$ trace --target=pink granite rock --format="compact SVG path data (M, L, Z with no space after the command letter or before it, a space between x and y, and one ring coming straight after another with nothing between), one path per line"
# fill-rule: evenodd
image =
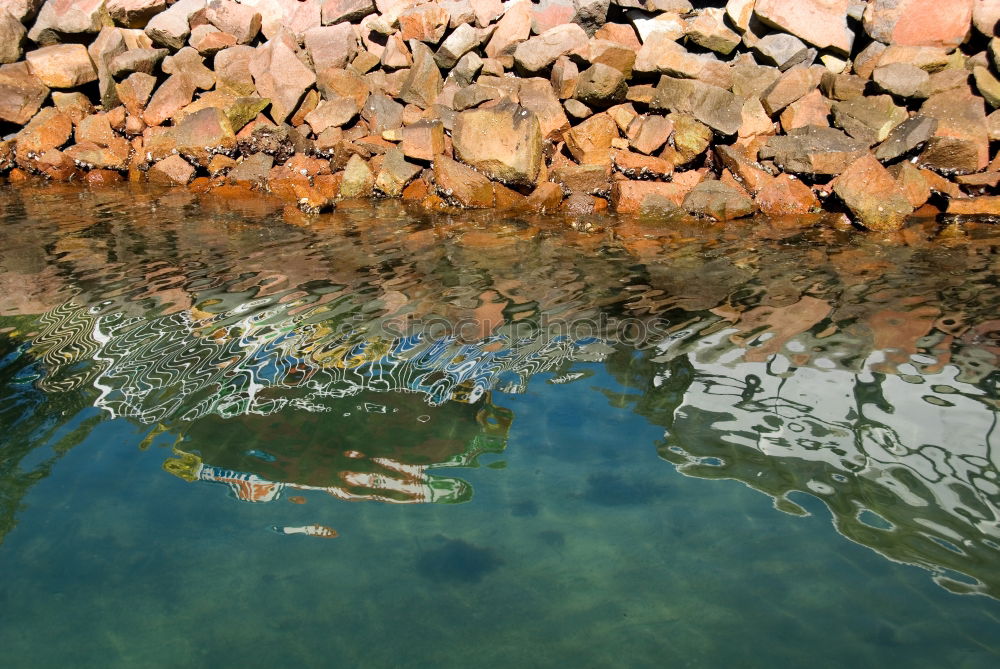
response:
M112 21L105 8L105 0L46 0L28 34L28 38L41 45L50 45L63 41L63 35L99 32L102 26L111 25Z
M284 40L277 37L258 47L249 63L249 69L253 77L257 93L261 97L271 99L271 115L275 122L282 123L294 112L306 90L316 82L316 74L302 63L292 46Z
M305 33L304 40L306 50L312 60L315 72L320 72L330 67L343 68L354 59L358 52L357 41L352 25L346 22L335 25L312 28Z
M963 42L971 27L974 0L872 0L865 9L864 24L866 32L878 41L899 46L929 46L953 49Z
M57 44L28 52L25 56L31 72L50 88L72 88L96 80L97 73L85 46L81 44Z
M852 0L757 0L754 7L754 14L766 24L792 34L821 49L830 48L841 53L849 53L855 37L847 25L847 12Z
M209 0L205 16L206 20L220 30L233 36L239 44L247 44L254 40L261 29L262 19L260 13L251 7L228 0Z

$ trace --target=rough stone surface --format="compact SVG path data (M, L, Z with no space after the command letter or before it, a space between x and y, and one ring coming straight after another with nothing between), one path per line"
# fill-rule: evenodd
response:
M221 31L233 36L238 44L246 44L252 41L260 32L262 25L262 15L252 7L229 0L209 0L205 14L206 20Z
M870 146L885 140L894 128L908 118L906 110L895 105L891 97L887 95L861 97L834 103L832 109L834 124L856 139L864 142Z
M709 180L697 184L685 197L681 206L690 213L697 215L710 217L716 220L730 220L752 215L757 208L744 190L719 181Z
M489 108L463 111L458 115L453 133L453 140L456 158L473 167L490 178L509 185L532 185L538 177L542 161L542 135L538 119L534 113L514 103L508 102Z
M111 20L105 8L105 0L46 0L28 33L28 39L40 45L50 45L63 41L64 36L99 32L102 26L111 25Z
M882 43L904 46L932 46L953 49L964 40L971 27L974 0L871 0L864 13L864 26L867 33Z
M144 28L152 17L166 9L167 5L166 0L107 0L105 7L111 19L117 24L129 28Z
M185 44L190 34L190 27L189 20L192 15L205 8L205 0L179 0L166 10L153 16L146 25L145 32L154 43L175 50L182 48Z
M891 231L899 229L904 225L906 217L912 213L913 207L892 176L872 154L866 154L852 163L834 182L834 192L850 210L860 224L869 229L879 231Z
M743 123L742 112L742 101L725 89L698 81L662 76L658 84L655 97L649 106L653 109L665 109L690 114L706 125L723 134L728 135L736 133Z
M391 149L386 152L379 171L374 182L375 189L388 197L399 197L406 186L421 172L421 168L416 165L407 162L402 151L398 149Z
M920 165L943 172L958 173L968 173L984 169L989 164L989 136L983 100L968 93L943 92L928 98L920 108L920 113L938 121L938 126L933 137L920 157Z
M345 68L354 58L358 53L357 43L352 26L348 23L341 23L331 26L325 26L313 28L305 32L304 37L305 48L313 64L314 71L318 73L329 68Z
M820 209L820 203L811 189L799 180L787 174L780 174L767 182L757 193L754 200L761 213L768 216L775 216L798 215L809 213Z
M583 165L608 165L611 161L610 151L612 147L612 140L619 138L618 127L614 120L606 113L600 113L590 117L570 130L565 136L566 146L577 161Z
M21 59L23 52L23 43L27 32L21 22L0 6L0 64L13 63Z
M191 182L195 174L195 168L178 155L172 155L154 164L148 173L148 180L152 183L158 183L166 185L186 185Z
M433 170L434 178L438 192L445 200L458 206L470 208L488 208L494 205L494 192L491 182L484 176L470 167L455 161L441 154L434 159Z
M257 94L261 97L271 99L271 117L278 123L284 122L294 112L306 91L311 86L316 83L316 77L312 70L304 65L292 47L284 39L273 39L256 49L249 63L249 70L253 78Z
M841 53L850 53L855 38L847 23L847 10L851 0L757 0L753 10L756 17L766 24L796 36L821 49L829 48Z
M843 171L850 164L867 153L867 144L854 139L837 129L815 126L807 126L790 131L787 135L771 137L761 152L761 158L772 158L777 165L787 172L802 174L836 175Z
M85 46L81 44L58 44L27 52L25 55L30 71L50 88L72 88L97 80L97 73Z
M254 48L243 45L239 45L222 50L215 55L214 62L214 68L217 88L228 89L239 95L249 95L254 93L256 89L250 69L250 63L254 53Z
M410 69L401 87L399 97L403 101L427 109L433 105L443 86L443 80L435 61L433 52L423 43L415 41L410 44L413 54L413 65Z
M26 63L22 62L0 66L0 119L17 124L25 124L34 116L49 93L49 89L36 77L32 75Z
M191 103L196 87L187 77L180 75L173 75L158 87L146 106L142 119L150 126L157 126L169 119L181 109Z
M575 98L587 105L603 107L624 102L628 88L625 76L620 70L602 63L595 63L581 73L574 94Z
M893 160L923 145L933 137L938 125L937 120L926 116L918 115L903 121L892 130L884 142L879 145L874 153L877 159L884 161Z
M529 73L538 72L550 66L561 56L577 51L582 51L588 46L588 36L581 27L575 24L566 24L554 27L542 34L517 44L513 52L513 58L516 65L521 69Z

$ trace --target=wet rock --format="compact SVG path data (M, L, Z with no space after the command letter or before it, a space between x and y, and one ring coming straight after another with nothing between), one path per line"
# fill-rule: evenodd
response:
M351 156L346 165L340 189L339 196L345 199L371 197L375 181L375 176L365 160L356 154Z
M494 206L494 193L491 182L484 176L470 167L450 159L442 154L435 158L433 166L433 173L438 192L445 200L458 206L473 208L488 208Z
M908 118L906 110L895 105L891 97L887 95L854 98L850 100L837 102L832 105L832 112L835 126L841 128L851 136L871 146L885 140L893 129Z
M800 66L792 68L784 73L770 86L762 93L761 102L764 108L769 115L773 116L790 104L803 97L818 87L822 74L811 68Z
M434 53L422 42L415 41L411 43L414 59L413 64L402 85L399 97L405 102L417 105L423 109L428 109L433 105L443 86L443 80L434 59Z
M214 153L229 153L235 150L237 141L228 118L222 109L210 107L195 112L186 116L175 126L147 143L147 150L151 152L154 158L176 151L193 162L206 166Z
M23 43L26 35L26 31L22 23L2 8L0 8L0 64L13 63L21 59L23 52Z
M354 22L374 12L376 8L371 0L327 0L322 6L322 25L328 25L337 24L343 22Z
M882 161L891 161L912 151L930 140L939 125L936 119L920 115L918 115L905 120L894 128L884 142L876 148L875 157Z
M754 15L765 24L791 34L821 49L829 49L844 54L850 54L854 39L854 33L847 26L847 13L850 0L757 0L754 6Z
M624 73L608 65L596 63L579 74L580 75L574 95L576 99L590 106L604 107L619 103L624 101L628 88Z
M517 45L528 39L530 35L531 11L531 3L526 0L520 0L506 9L485 49L487 57L501 61L506 67L511 67L513 63L513 55Z
M113 24L106 10L104 0L46 0L28 33L28 39L43 46L55 44L64 40L65 36L99 32L102 27Z
M204 65L204 59L193 47L184 47L174 54L163 59L162 68L164 73L184 76L200 90L210 90L215 84L215 74Z
M664 201L675 207L680 207L691 188L679 183L646 181L619 180L614 182L611 193L611 206L618 214L633 214L638 213L651 204L660 201Z
M616 170L630 179L664 179L673 173L674 165L670 161L629 151L619 150L612 152L612 161Z
M204 18L211 24L223 32L233 36L239 44L248 44L256 38L262 27L262 15L252 7L228 0L209 0Z
M539 35L517 44L513 51L514 62L520 69L529 73L536 73L550 66L561 56L576 52L582 52L588 48L588 36L580 26L571 23L557 26Z
M130 28L144 28L152 17L166 9L167 5L166 0L107 0L105 7L110 17L116 24Z
M107 145L103 145L88 141L79 141L74 145L67 148L64 153L78 165L91 169L123 170L127 166L131 153L131 148L127 140L120 137L113 136Z
M181 109L191 103L196 87L188 78L182 75L172 75L162 84L158 87L149 101L142 115L144 122L151 126L157 126L169 119Z
M716 220L730 220L745 217L753 214L756 210L754 203L743 190L720 181L708 180L699 183L686 195L682 203L682 207L691 214L710 217Z
M736 133L742 124L742 101L725 89L698 81L663 76L658 83L655 96L650 105L651 109L667 109L692 115L701 122L719 132L728 135Z
M946 212L949 214L965 216L981 216L996 217L1000 216L1000 196L979 196L970 198L954 199L949 200Z
M872 154L866 154L852 163L834 182L833 191L850 210L860 224L869 229L879 231L891 231L899 229L904 225L906 217L914 211L912 206L892 176Z
M729 28L725 22L725 8L704 8L697 15L686 22L686 35L689 40L702 47L724 55L730 54L741 42L740 35Z
M558 210L562 204L563 198L563 192L555 183L545 181L538 184L528 197L526 203L526 207L530 210L538 212L549 212Z
M85 46L78 44L58 44L27 52L25 56L30 72L50 88L73 88L97 79L97 73Z
M934 135L928 143L919 160L921 166L947 173L969 173L984 169L989 162L989 139L985 111L982 99L967 93L961 94L951 91L935 95L927 99L920 108L920 114L936 119L939 123Z
M173 50L177 50L183 47L186 43L190 34L189 20L192 15L205 8L206 0L179 0L167 9L153 16L146 25L145 34L155 43Z
M754 200L760 212L768 216L776 216L806 214L818 210L820 206L820 202L811 189L793 176L785 174L780 174L767 182L757 193Z
M227 182L235 184L243 184L255 187L260 187L266 184L270 171L274 164L274 158L266 153L258 152L246 157L227 173Z
M271 99L271 117L278 123L284 122L296 109L308 88L316 83L316 75L301 62L292 46L282 39L276 38L257 48L249 63L249 69L254 81L257 94L261 97Z
M172 155L154 164L148 172L147 177L150 182L168 185L188 185L194 177L195 169L191 164L178 155Z
M973 0L871 0L864 14L864 28L869 35L882 43L906 46L932 46L953 49L964 40L971 27Z
M929 76L927 72L909 63L892 63L874 69L872 77L876 84L884 91L902 97L912 97L927 83Z
M761 150L761 159L772 159L784 171L799 174L837 175L858 159L867 154L867 145L846 135L842 131L832 128L816 126L807 126L790 131L787 135L771 137Z
M398 149L390 149L384 156L374 184L375 189L388 197L400 197L404 188L421 172L421 168L406 161L402 152Z
M513 103L507 102L488 108L463 111L458 115L453 133L453 141L456 158L473 167L488 177L509 185L530 185L537 179L542 161L542 137L540 125L534 112Z
M112 77L117 78L127 77L131 73L138 72L149 74L156 74L157 68L169 52L165 49L147 48L130 49L111 58L108 64L108 69Z
M29 71L27 63L23 61L14 64L0 65L0 119L15 124L24 124L36 114L49 93L49 89L36 77Z

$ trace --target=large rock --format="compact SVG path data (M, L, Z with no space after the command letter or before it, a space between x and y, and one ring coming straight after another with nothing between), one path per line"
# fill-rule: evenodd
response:
M385 155L378 173L376 176L374 185L375 189L388 197L399 197L406 185L416 177L422 170L419 166L407 162L402 152L398 149L390 149Z
M757 0L753 10L756 17L766 24L792 34L821 49L830 49L845 54L850 53L854 40L854 36L847 24L848 9L852 0Z
M403 40L415 39L430 44L436 45L441 41L448 26L450 15L445 9L434 3L425 3L407 9L399 14L400 33Z
M964 40L971 27L974 0L871 0L864 13L864 26L867 33L882 43L903 46L930 46L954 49Z
M741 36L727 26L725 20L725 8L704 8L697 15L686 22L686 35L689 40L702 47L724 55L730 54L741 42Z
M22 166L41 154L51 149L59 148L68 141L73 130L72 119L66 114L53 107L48 107L36 114L31 120L16 136L16 153L18 161Z
M686 195L682 203L682 207L691 214L710 217L716 220L728 220L745 217L753 214L756 208L753 202L741 188L732 186L721 181L707 180L699 183Z
M99 32L103 26L111 25L112 21L105 8L105 0L46 0L28 34L29 39L41 45L48 45L63 41L66 36Z
M151 96L156 84L156 78L148 73L135 72L116 85L118 98L130 115L142 118L147 103Z
M256 50L246 45L239 45L222 50L217 53L214 59L214 69L216 80L216 87L220 89L227 89L239 95L249 95L254 93L256 89L250 69L250 63Z
M487 57L499 60L507 67L512 66L514 51L517 45L529 38L531 21L531 3L527 0L518 0L505 11L485 49Z
M834 192L844 203L864 227L878 231L891 231L899 229L904 225L906 217L913 213L913 207L900 187L892 176L872 154L866 154L852 163L834 182Z
M590 106L604 107L623 102L628 89L624 73L613 67L600 63L596 63L582 72L581 72L574 96L578 100Z
M169 155L175 151L187 158L206 167L209 160L214 154L232 152L236 147L237 141L230 122L223 109L208 107L186 116L175 126L149 140L146 147L154 159Z
M36 16L44 0L2 0L0 3L0 9L4 9L15 19L20 23L24 23L28 22Z
M85 46L78 44L58 44L28 52L25 57L31 72L50 88L72 88L96 80L97 73Z
M438 119L430 120L425 119L403 127L401 131L401 140L399 147L405 157L432 162L436 156L445 152L446 144L443 123Z
M918 93L928 82L929 76L925 70L909 63L893 63L882 66L876 67L871 77L880 88L892 94L902 97L911 97Z
M972 18L974 26L983 34L990 37L996 34L997 25L1000 20L1000 0L974 0L973 5L973 14Z
M387 95L380 93L375 93L368 97L361 112L361 116L368 124L372 133L380 135L383 131L396 129L402 127L402 116L404 107Z
M564 110L548 81L541 78L521 79L518 91L519 102L521 106L533 112L538 119L543 139L555 142L560 140L564 132L568 130L570 125Z
M470 167L450 159L443 154L436 157L433 164L433 173L438 193L448 202L458 206L473 208L488 208L494 205L494 191L491 182L484 176Z
M35 76L30 71L26 62L21 62L0 66L0 120L20 125L27 123L38 111L49 94L49 89Z
M324 130L330 127L339 127L343 126L356 117L359 111L355 99L344 97L338 97L331 100L322 100L314 110L305 115L305 122L308 123L314 134L318 135Z
M790 104L803 97L817 88L822 77L822 73L819 68L813 68L802 66L796 66L786 71L770 86L761 95L761 103L769 115L773 116Z
M313 63L314 71L318 73L331 67L338 68L345 68L357 54L357 42L352 25L346 22L335 25L313 28L305 33L304 38L305 48Z
M277 123L282 123L294 112L307 89L316 83L316 74L302 63L293 47L285 40L279 37L271 40L257 48L249 63L249 70L253 77L257 93L260 97L271 99L271 117Z
M691 53L663 32L654 32L644 42L636 57L633 68L636 72L659 73L677 77L690 78L700 78L712 59L704 55Z
M253 8L230 0L210 0L207 5L206 20L220 30L234 37L239 44L247 44L253 41L261 30L262 20L261 14Z
M885 141L878 146L874 155L881 161L893 160L921 146L932 138L939 124L936 119L921 115L918 115L905 120L894 128Z
M587 47L588 41L587 35L581 27L575 24L563 24L555 27L539 35L518 44L513 52L514 63L521 69L530 73L536 73L550 66L561 56L574 52L581 52Z
M154 164L147 173L148 182L168 185L188 185L195 176L195 168L179 155L172 155Z
M435 59L439 67L446 69L453 68L463 56L477 46L480 41L480 34L471 24L463 23L457 27L451 33L441 44L435 55Z
M683 202L686 195L690 191L690 187L680 183L667 182L619 180L614 182L611 192L610 202L614 210L620 214L634 214L653 209L661 210L678 208Z
M491 178L509 185L531 185L537 179L542 162L542 136L538 120L534 113L510 101L489 108L468 110L458 114L453 133L453 142L456 157Z
M166 9L167 5L167 0L107 0L105 7L110 17L116 24L131 28L144 28L152 17Z
M807 126L789 132L785 135L771 137L761 151L761 159L773 158L774 162L786 172L802 174L837 175L859 158L867 154L867 145L848 136L840 130L819 126Z
M619 136L618 126L608 113L600 113L592 116L576 126L564 135L567 147L575 159L582 165L607 165L611 163L611 155L612 141Z
M23 43L26 35L26 31L22 23L0 6L0 64L12 63L21 59L23 52Z
M948 173L968 173L984 169L989 162L989 136L983 99L966 92L947 91L930 97L921 105L920 114L938 120L938 127L918 161L921 166Z
M412 41L411 45L414 61L401 87L399 98L405 102L413 104L424 109L428 109L433 105L443 86L443 79L435 61L433 52L424 44L418 41Z
M742 125L742 101L732 93L719 87L693 80L663 76L658 83L655 96L649 107L653 109L665 109L690 114L704 124L721 133L727 135L736 133Z
M376 11L372 0L326 0L322 6L322 25L330 25L345 22L354 22Z
M895 105L891 96L887 95L860 97L834 103L832 109L834 124L856 139L864 142L871 146L885 140L893 129L908 118L907 110Z
M172 75L162 84L158 87L149 101L143 114L143 119L149 126L158 126L172 117L185 106L191 103L196 87L188 78L182 75Z
M166 10L154 16L146 25L145 32L154 43L176 50L184 46L190 34L189 18L197 12L204 9L206 4L205 0L179 0Z
M215 73L204 65L204 59L193 47L184 47L175 54L164 59L162 63L162 69L165 74L184 75L199 89L206 90L210 89L216 84Z
M788 174L781 174L770 179L764 184L756 194L754 200L761 213L768 216L781 216L806 214L820 209L820 203L811 189L801 181Z
M126 77L132 73L139 72L147 74L155 74L160 64L170 51L166 49L144 48L131 49L112 58L108 64L108 69L112 77L119 79Z

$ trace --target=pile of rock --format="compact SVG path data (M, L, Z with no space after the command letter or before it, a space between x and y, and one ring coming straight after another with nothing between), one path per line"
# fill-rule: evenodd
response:
M897 230L913 212L1000 215L1000 159L990 142L1000 139L1000 61L1000 0L741 0L693 3L683 0L237 0L0 0L0 124L6 126L0 148L0 171L13 181L38 176L103 183L123 179L266 190L315 213L343 198L404 197L427 205L570 211L579 214L606 211L731 219L754 215L795 215L838 207L867 229Z

